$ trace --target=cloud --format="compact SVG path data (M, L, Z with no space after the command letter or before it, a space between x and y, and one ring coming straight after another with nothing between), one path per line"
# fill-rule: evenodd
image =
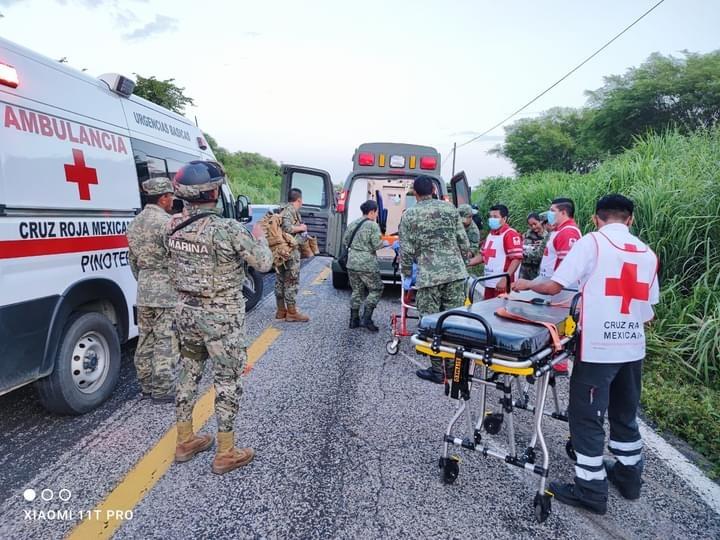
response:
M178 19L158 14L155 16L155 20L146 24L143 26L123 35L124 38L128 40L139 40L148 38L154 35L174 31L178 29Z
M117 27L122 28L127 28L140 20L135 13L128 9L117 10L113 15Z
M262 34L258 32L252 31L248 31L241 34L245 37L250 38L257 38L261 36Z
M10 7L13 4L15 4L19 2L21 0L0 0L0 6L6 7Z

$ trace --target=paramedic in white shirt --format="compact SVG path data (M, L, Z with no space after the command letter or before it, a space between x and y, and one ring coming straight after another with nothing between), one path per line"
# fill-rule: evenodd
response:
M520 280L514 284L515 291L530 290L543 294L556 294L569 285L580 282L583 298L580 319L579 349L570 381L569 410L569 425L572 442L577 455L574 483L551 482L549 490L560 502L584 508L598 514L606 514L607 508L608 478L626 499L639 499L643 467L642 440L638 429L637 414L641 389L642 360L645 356L645 338L644 325L653 318L653 305L659 301L658 261L651 249L628 231L633 221L634 202L621 195L611 194L603 197L597 202L593 222L598 230L577 241L550 279ZM610 429L608 447L616 459L602 458L605 439L604 419L607 412Z

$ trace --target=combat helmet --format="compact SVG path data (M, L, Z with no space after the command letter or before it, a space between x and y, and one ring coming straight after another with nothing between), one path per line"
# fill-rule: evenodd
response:
M195 160L190 162L178 170L173 181L176 187L176 196L188 202L213 202L217 200L213 195L213 191L225 182L225 173L222 167L218 162Z

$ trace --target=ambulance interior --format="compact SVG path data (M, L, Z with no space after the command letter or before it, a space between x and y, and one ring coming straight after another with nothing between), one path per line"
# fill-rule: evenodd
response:
M367 200L374 200L379 205L378 222L384 239L388 240L391 244L397 237L400 222L403 212L417 203L412 190L414 178L389 178L385 177L375 178L356 177L353 182L348 201L348 223L362 216L360 205ZM395 254L392 248L383 248L377 252L380 258L393 259Z

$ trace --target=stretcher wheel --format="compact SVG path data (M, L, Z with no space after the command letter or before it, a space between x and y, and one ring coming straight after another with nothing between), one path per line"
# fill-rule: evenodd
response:
M549 516L551 512L551 495L536 493L534 501L534 509L535 517L538 523L542 523L546 521Z
M440 466L442 470L442 479L444 483L449 485L455 482L459 474L459 458L456 456L451 456L448 458L440 458Z
M486 417L483 421L483 426L485 430L488 434L494 435L500 432L502 426L503 420L503 415L500 413L492 413Z
M565 446L565 450L567 455L572 461L576 461L577 460L577 456L573 446L572 439L568 439Z
M386 352L391 355L396 355L399 351L399 341L396 339L392 339L394 340L389 340L386 344Z

